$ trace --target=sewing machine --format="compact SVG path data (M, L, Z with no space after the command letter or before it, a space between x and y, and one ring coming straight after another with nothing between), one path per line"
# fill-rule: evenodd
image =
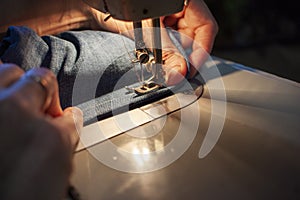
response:
M79 147L74 155L74 168L70 182L77 188L80 195L85 199L154 199L158 200L175 199L299 199L300 166L299 162L300 142L300 88L299 84L237 63L213 57L201 69L201 74L206 80L202 96L194 103L181 109L175 109L166 116L165 112L177 106L178 99L186 102L188 95L183 94L181 99L174 95L166 100L162 100L128 112L93 124L84 128L81 135L86 145ZM90 18L80 9L85 7L80 0L63 1L57 0L48 1L30 0L6 0L1 19L2 32L6 31L8 25L28 25L41 35L54 34L71 29L88 27ZM86 0L90 5L104 12L109 11L112 17L135 22L143 19L154 18L179 11L183 5L183 0L167 0L159 1L129 0L125 1L109 0ZM175 158L174 162L164 167L157 166L164 163L168 158ZM117 169L124 166L130 166L131 172ZM222 91L227 95L225 100L219 97ZM61 9L68 2L64 16ZM141 12L133 12L132 4ZM99 129L106 134L102 139ZM222 115L223 107L227 113ZM163 6L156 5L168 5L168 10ZM218 139L217 133L223 133ZM220 71L217 77L215 71ZM209 152L202 156L205 150ZM108 4L105 9L104 2ZM165 155L166 159L160 159ZM156 166L160 169L151 168ZM177 157L178 153L183 153Z
M141 64L141 68L145 67L152 75L148 80L142 80L141 86L134 88L127 88L128 90L133 91L138 94L143 94L155 91L163 86L165 81L164 78L164 73L162 67L163 62L162 57L161 35L160 28L161 26L159 17L176 13L182 10L187 1L181 0L169 0L165 1L157 0L152 1L142 0L130 0L126 1L114 0L83 0L88 4L98 10L107 14L106 21L111 17L117 19L127 21L132 21L134 30L135 50L136 59L132 61ZM142 20L151 18L152 24L152 31L151 35L152 45L152 50L146 47L143 34L143 29Z

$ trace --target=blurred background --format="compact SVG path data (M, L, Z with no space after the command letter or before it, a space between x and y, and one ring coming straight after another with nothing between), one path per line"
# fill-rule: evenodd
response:
M277 75L281 77L300 82L300 15L299 13L300 7L296 5L296 2L291 0L280 1L276 0L205 0L208 6L215 17L219 25L219 32L216 39L212 55L227 59L258 69Z

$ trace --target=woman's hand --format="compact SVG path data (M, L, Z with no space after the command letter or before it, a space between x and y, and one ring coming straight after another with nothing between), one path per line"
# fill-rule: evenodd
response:
M1 180L0 193L1 199L61 199L65 194L67 188L72 166L72 159L74 150L78 140L78 134L82 126L82 113L79 109L72 107L62 111L59 102L57 81L53 73L44 68L35 68L25 73L21 68L12 64L0 64L0 162L1 160L0 171Z
M203 0L190 0L183 11L179 13L169 16L165 17L163 21L164 21L165 26L171 27L176 30L184 36L187 36L181 38L182 45L186 49L190 48L193 50L189 56L189 61L193 67L191 68L190 77L193 77L201 66L206 60L208 55L210 54L213 47L214 41L218 31L218 25L210 11L206 5Z

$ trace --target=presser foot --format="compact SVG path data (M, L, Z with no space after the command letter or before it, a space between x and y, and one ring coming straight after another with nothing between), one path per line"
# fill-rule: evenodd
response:
M135 88L132 88L127 86L125 87L126 89L139 95L142 95L150 93L158 90L163 87L163 85L156 83L153 81L148 81L150 82L146 82L140 86Z

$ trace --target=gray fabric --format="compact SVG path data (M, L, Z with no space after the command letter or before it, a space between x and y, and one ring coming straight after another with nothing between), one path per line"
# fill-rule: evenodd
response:
M133 51L134 47L134 42L128 38L120 35L108 32L87 30L81 31L68 31L55 36L46 36L40 37L32 30L26 27L19 27L13 26L8 29L7 34L0 46L0 57L3 62L8 62L15 63L25 70L40 66L49 68L55 73L58 79L61 103L63 108L70 106L77 106L82 108L84 112L84 120L86 124L92 122L96 116L100 119L110 116L114 109L120 111L125 107L130 105L130 109L161 98L174 93L170 90L175 88L166 88L152 94L137 97L137 95L126 91L123 86L133 84L137 82L136 74L138 72L131 61L134 57ZM96 98L97 106L93 106L93 103L85 103ZM172 38L180 49L179 43L173 34L171 34ZM122 82L119 81L122 76ZM93 112L88 111L93 110Z

